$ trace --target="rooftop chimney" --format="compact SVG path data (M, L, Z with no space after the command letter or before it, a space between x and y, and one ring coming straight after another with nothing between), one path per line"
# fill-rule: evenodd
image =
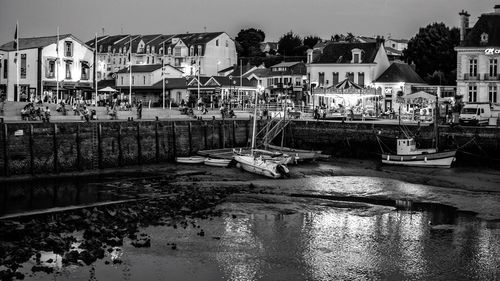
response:
M466 11L463 10L459 13L460 17L460 42L462 42L465 40L466 30L467 29L469 28L469 20L470 14Z

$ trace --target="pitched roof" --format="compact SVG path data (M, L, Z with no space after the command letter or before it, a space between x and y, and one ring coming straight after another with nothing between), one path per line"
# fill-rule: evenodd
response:
M426 82L414 71L412 67L405 63L394 62L373 82L384 83L394 83L399 82L414 83L425 84Z
M180 38L186 45L190 46L192 45L205 44L209 42L218 36L224 33L225 32L212 32L208 33L192 33L178 34L172 37L176 38Z
M242 74L244 75L253 68L256 66L246 64L248 65L239 66L239 65L234 68L232 72L227 75L230 76L228 75L234 76L238 76L239 78L240 74ZM220 70L219 72L221 72Z
M38 48L44 47L55 43L57 40L57 36L47 36L45 37L22 38L19 38L19 50ZM0 50L7 51L15 51L14 46L14 40L0 46ZM59 40L61 40L70 37L80 42L80 41L70 34L65 34L63 35L59 35Z
M351 50L356 49L362 49L361 59L363 63L373 63L379 48L378 43L356 43L340 42L336 42L325 46L321 55L314 59L313 63L350 63L352 59L352 54Z
M406 39L399 39L389 38L386 40L390 40L398 43L407 43L410 41Z
M124 38L130 36L128 35L115 35L111 36L108 35L104 36L98 37L98 41L97 45L100 46L102 45L103 47L103 51L106 53L109 45L113 46L115 42L116 42ZM87 41L87 45L94 47L95 39L94 39Z
M300 63L303 63L301 62L282 62L275 65L272 65L271 68L284 67L290 67Z
M399 50L395 49L391 47L385 47L386 53L389 55L398 56L402 56L403 52Z
M376 42L376 38L364 36L357 36L356 38L359 42L363 42L370 43Z
M132 65L132 72L135 73L145 73L154 71L163 67L162 66L161 64L154 64L152 65ZM129 71L128 67L126 67L116 72L119 73L128 73Z
M262 77L262 78L270 76L271 72L271 70L266 68L259 68L252 71L242 77L246 78L252 75L253 74L257 76L258 77Z
M500 46L500 13L497 12L482 14L472 29L467 33L464 42L460 45L469 47L486 46ZM481 44L481 35L484 33L488 34L488 42L485 44Z

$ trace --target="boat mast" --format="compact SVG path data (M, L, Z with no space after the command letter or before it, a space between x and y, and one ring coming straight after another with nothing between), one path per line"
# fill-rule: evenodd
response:
M255 144L256 125L257 103L258 105L257 100L258 98L257 91L255 91L255 103L254 107L253 124L252 136L251 149L251 155L253 155L253 151Z
M434 113L434 137L436 152L438 151L439 144L439 140L438 121L439 112L438 101L438 93L436 93L436 97Z

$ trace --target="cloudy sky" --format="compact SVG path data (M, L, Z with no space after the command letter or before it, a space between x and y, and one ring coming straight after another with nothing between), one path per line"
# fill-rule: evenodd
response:
M328 38L333 34L351 32L356 35L372 36L377 35L391 36L395 38L410 38L417 33L419 28L433 22L443 22L449 26L458 26L459 22L458 12L465 8L471 15L471 24L474 24L481 13L492 12L494 4L500 4L500 0L112 0L0 0L0 45L13 39L16 21L19 21L20 37L55 35L59 25L61 34L70 33L85 41L92 39L95 33L116 34L125 33L143 34L196 32L211 31L226 31L232 38L243 28L253 27L262 29L266 34L266 41L277 41L281 35L291 30L303 37L307 35L317 35L323 38Z

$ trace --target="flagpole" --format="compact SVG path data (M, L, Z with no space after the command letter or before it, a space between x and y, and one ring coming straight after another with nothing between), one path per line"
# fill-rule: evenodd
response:
M59 66L60 62L59 57L59 47L58 49L59 41L59 27L57 27L57 31L56 50L56 104L60 103L59 102Z
M94 74L95 92L95 103L97 107L98 90L97 87L97 51L97 31L95 34L95 46L94 61L93 66L94 64Z
M198 87L197 91L198 97L197 103L200 98L200 69L201 67L199 53L198 55L198 63L197 67L198 71Z
M163 90L162 94L163 96L163 109L165 109L165 75L164 71L165 71L164 67L165 67L164 57L163 56L162 63L162 74L163 82L162 80ZM163 43L163 55L165 52L165 40Z
M129 45L129 104L133 104L131 103L132 85L132 56L131 58L132 52L132 45L131 43L132 41L130 36Z
M20 95L21 95L20 91L19 80L19 44L20 42L18 34L19 34L19 28L18 21L16 21L16 34L15 34L17 42L16 45L16 57L15 55L16 63L16 72L17 88L17 92L18 100L20 100Z

